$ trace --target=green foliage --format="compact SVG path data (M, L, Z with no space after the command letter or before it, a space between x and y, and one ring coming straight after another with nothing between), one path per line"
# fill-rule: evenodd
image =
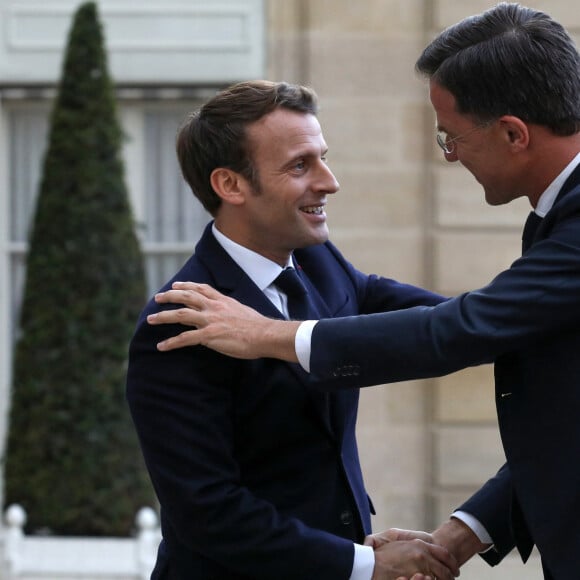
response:
M124 397L127 346L145 296L143 262L135 232L120 157L122 134L117 118L113 86L108 73L103 37L95 3L90 1L77 9L68 42L58 94L52 113L49 143L30 241L19 338L15 352L13 390L5 468L5 504L19 503L27 510L29 531L47 530L60 535L127 535L131 530L137 509L154 501Z

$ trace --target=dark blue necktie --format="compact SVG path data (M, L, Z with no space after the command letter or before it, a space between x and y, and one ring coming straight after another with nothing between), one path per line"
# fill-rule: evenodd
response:
M542 218L537 214L533 210L529 215L525 223L522 236L522 252L525 252L530 246L534 238L535 233L537 229L543 218Z
M298 273L295 268L287 267L280 274L276 279L274 283L280 290L286 294L289 315L291 319L300 320L304 320L308 319L310 310L307 290Z
M315 304L311 301L308 291L300 275L297 270L291 267L286 267L273 282L287 297L288 312L291 319L300 320L318 319L320 316ZM314 400L330 430L334 430L333 421L339 421L339 419L333 417L333 409L335 406L333 402L333 398L329 393L318 391L315 389L309 389L309 396Z

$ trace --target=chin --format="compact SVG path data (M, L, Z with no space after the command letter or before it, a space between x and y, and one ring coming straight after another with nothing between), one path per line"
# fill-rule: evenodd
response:
M303 239L301 243L295 246L297 248L305 248L310 246L317 245L325 243L329 239L328 232L324 234L313 235L306 237L308 238Z
M315 243L317 244L321 244L329 240L329 234L328 229L325 229L325 231L320 233L316 236L317 240Z
M504 199L497 195L495 195L491 192L485 191L485 199L487 204L491 206L495 206L502 205L508 203L508 200Z

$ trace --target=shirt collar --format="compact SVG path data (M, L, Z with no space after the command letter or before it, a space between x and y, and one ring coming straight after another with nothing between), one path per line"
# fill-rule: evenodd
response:
M542 194L539 199L534 212L543 218L553 206L557 196L565 182L580 162L580 151L555 179Z
M239 267L245 272L259 289L263 291L272 284L283 269L280 265L265 257L235 242L226 236L217 229L214 222L212 225L212 232L218 242ZM293 266L291 255L286 266Z

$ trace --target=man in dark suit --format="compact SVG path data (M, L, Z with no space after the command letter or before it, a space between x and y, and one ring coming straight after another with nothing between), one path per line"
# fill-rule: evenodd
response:
M458 571L446 549L425 542L405 541L390 543L376 551L362 544L370 529L371 505L363 483L355 436L358 389L326 394L306 388L307 375L299 365L270 360L241 361L198 347L161 353L156 344L184 327L147 324L161 308L153 299L143 311L130 347L127 396L151 478L161 505L162 541L152 578L172 580L298 579L303 580L394 579L417 570L448 580ZM216 218L202 235L194 254L164 289L177 279L208 284L269 317L327 318L439 303L442 298L427 291L376 276L366 276L354 269L328 240L325 205L340 186L326 163L326 144L316 117L317 99L311 90L293 85L260 81L241 83L221 92L188 118L177 137L177 151L184 177L206 209ZM293 278L295 287L284 284L287 277Z
M182 312L183 319L200 329L171 339L160 348L167 349L189 344L202 344L239 357L266 356L301 362L327 390L442 375L470 366L495 361L497 413L507 464L432 535L435 540L450 548L460 563L493 544L482 556L491 564L497 564L516 545L525 562L534 544L539 548L546 580L577 579L580 548L580 421L580 123L580 59L575 45L562 26L543 13L514 4L503 3L486 12L467 19L442 32L422 53L416 68L430 79L430 98L437 117L437 140L448 162L460 161L483 186L488 204L499 205L525 195L534 209L525 226L523 256L484 287L435 306L301 324L260 319L206 288L191 289L187 285L167 298L192 307ZM389 538L412 538L412 533L390 533ZM372 539L374 546L381 545L381 535Z

